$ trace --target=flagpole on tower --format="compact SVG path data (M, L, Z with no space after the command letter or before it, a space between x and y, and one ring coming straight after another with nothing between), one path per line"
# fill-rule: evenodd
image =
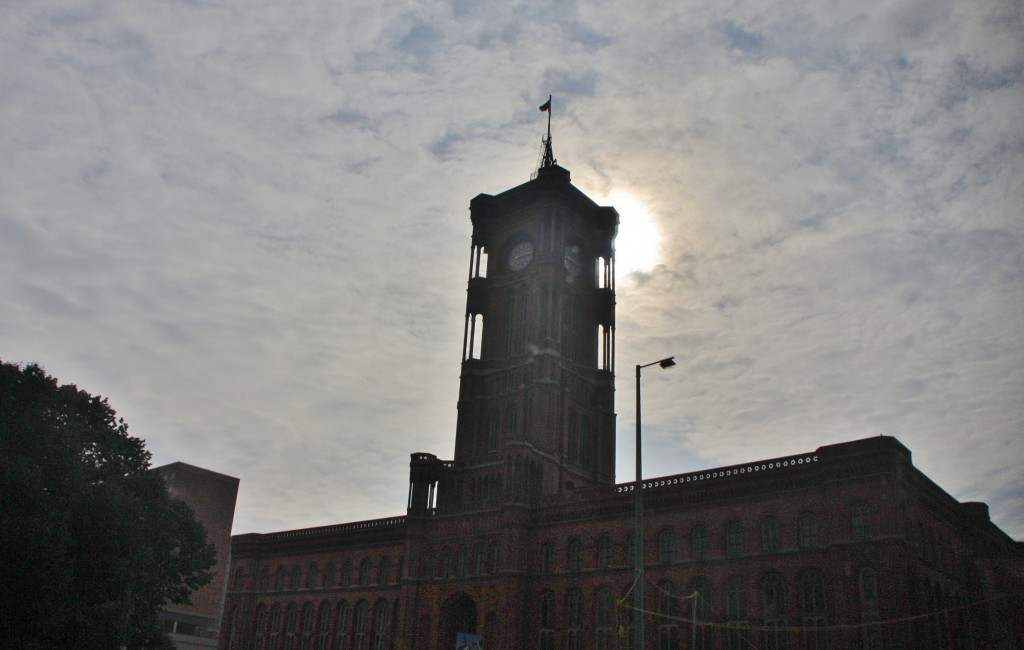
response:
M543 112L547 112L548 116L547 135L543 142L544 146L544 151L540 168L548 167L553 165L557 162L553 155L551 132L552 95L549 95L549 99L542 105L538 108Z

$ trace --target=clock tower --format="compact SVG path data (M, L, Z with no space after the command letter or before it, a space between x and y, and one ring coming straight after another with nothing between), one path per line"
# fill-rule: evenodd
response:
M569 171L553 163L540 168L533 180L494 196L481 193L471 201L472 236L454 462L444 464L437 507L504 501L527 502L584 487L613 484L615 460L614 365L614 241L619 221L615 208L599 206L571 184Z

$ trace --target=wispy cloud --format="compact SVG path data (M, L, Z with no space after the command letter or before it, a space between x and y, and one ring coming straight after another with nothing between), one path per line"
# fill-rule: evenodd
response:
M53 375L108 397L161 462L185 460L242 478L237 531L269 530L391 515L404 509L407 454L420 450L452 455L469 240L468 201L479 192L497 193L528 178L545 124L536 106L553 93L556 154L581 189L598 198L622 189L642 201L661 232L660 258L648 269L618 280L619 395L632 394L631 364L676 353L680 368L644 379L649 472L664 474L793 452L885 432L911 447L918 465L957 498L990 501L995 520L1016 538L1024 535L1020 473L1024 419L1024 220L1024 60L1021 12L1011 3L901 0L878 6L765 2L668 4L404 3L133 3L68 0L52 3L7 3L0 11L0 296L0 354L6 360L40 361ZM632 450L620 449L621 479L631 477ZM619 423L632 422L632 401L619 399Z

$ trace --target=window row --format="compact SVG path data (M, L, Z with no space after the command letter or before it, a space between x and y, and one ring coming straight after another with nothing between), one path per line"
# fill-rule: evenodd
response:
M982 607L971 610L963 606L966 602L963 594L951 586L935 580L931 577L910 571L908 575L908 601L911 605L911 610L917 614L915 618L914 635L928 648L950 648L954 649L978 647L977 640L973 635L971 615L989 616L987 609Z
M714 536L705 524L693 524L680 540L676 530L667 526L658 530L654 546L646 545L645 562L669 563L685 560L703 560L713 557L735 557L755 553L774 553L793 547L808 549L824 546L827 541L818 515L806 510L798 516L794 539L784 539L782 526L778 518L771 516L762 518L757 529L751 530L737 520L728 521ZM538 549L533 569L541 573L565 571L573 572L589 568L601 569L616 566L628 566L633 564L633 542L631 533L621 542L616 542L608 535L599 536L593 546L587 546L578 538L570 539L565 550L565 565L559 564L553 542L544 542ZM852 511L854 539L870 539L873 535L871 511L865 506L855 506Z
M400 580L402 569L402 558L394 565L389 558L383 557L376 564L369 558L364 558L357 567L349 560L344 561L339 570L333 562L329 562L321 569L317 563L311 563L304 569L296 564L290 567L278 566L272 575L270 567L263 567L252 585L247 585L248 574L243 566L235 571L232 584L234 590L244 590L248 587L257 591L272 591L358 586L394 584Z
M705 576L696 577L682 588L668 580L657 583L656 588L648 591L646 628L649 642L656 636L659 650L680 648L682 638L695 640L695 648L781 648L793 641L792 628L805 628L800 636L802 647L825 649L830 641L820 628L830 624L828 583L819 569L808 569L799 574L795 584L788 584L780 573L765 573L755 584L746 576L733 576L717 588ZM618 595L605 585L588 594L575 587L559 596L549 589L538 593L534 599L537 647L543 649L614 648L621 630L632 643L633 616L631 586L627 585ZM861 568L858 574L857 596L861 605L861 622L878 621L878 590L874 568ZM864 626L865 644L876 637L877 628ZM770 627L770 632L744 630L744 626ZM784 636L781 628L789 628Z
M390 603L385 599L379 599L371 606L367 600L361 600L352 605L343 600L335 606L326 601L319 603L307 602L301 605L293 602L284 606L259 603L249 617L237 606L230 611L224 623L227 639L225 646L230 650L384 650L391 646L398 602Z
M442 578L484 576L497 574L499 570L499 544L496 540L488 543L481 542L471 545L442 546L436 553L429 549L423 554L422 576Z
M916 528L916 537L915 541L919 549L919 553L924 560L934 564L947 567L953 564L955 555L952 543L932 526L926 526L922 521L917 521Z

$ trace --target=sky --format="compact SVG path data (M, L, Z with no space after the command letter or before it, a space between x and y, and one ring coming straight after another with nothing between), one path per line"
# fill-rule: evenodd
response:
M182 461L240 478L234 532L268 532L404 514L412 451L452 458L470 246L469 201L527 182L537 166L547 117L537 109L551 94L554 154L583 193L621 213L617 253L618 481L633 480L633 366L675 355L677 367L644 371L644 470L648 478L785 455L881 434L895 436L913 452L914 464L957 500L989 502L994 522L1014 538L1024 538L1024 9L1018 0L815 0L571 1L35 0L0 4L0 359L38 363L61 381L105 397L152 453L154 465Z

